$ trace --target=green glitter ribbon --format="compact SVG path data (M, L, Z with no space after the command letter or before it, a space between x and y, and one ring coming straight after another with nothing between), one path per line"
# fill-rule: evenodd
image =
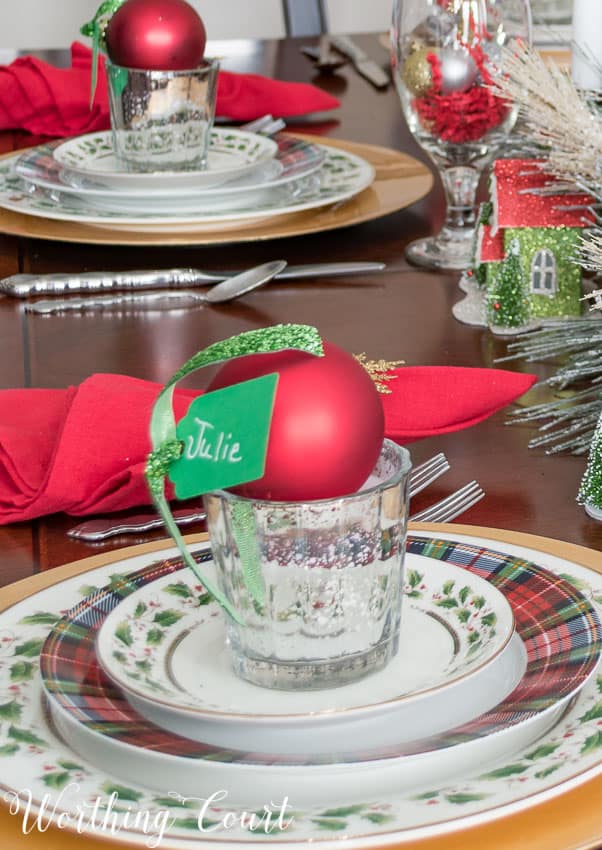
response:
M126 0L104 0L97 10L93 18L79 29L81 34L92 38L91 90L89 106L92 108L97 83L98 63L98 55L101 51L106 53L107 49L105 34L108 23L112 16L123 4Z
M324 356L322 341L315 327L304 325L279 325L246 332L213 344L198 352L171 377L157 398L151 415L150 434L153 449L147 460L146 477L154 503L185 562L206 589L236 622L241 623L240 617L227 598L200 573L198 565L188 550L181 533L174 520L165 492L165 480L171 463L179 457L182 449L181 442L177 439L176 424L173 409L173 395L176 385L181 379L206 366L253 354L272 353L290 349L299 350L317 356ZM253 598L259 601L264 597L258 554L249 543L249 518L242 510L234 516L238 532L237 541L240 547L245 583Z

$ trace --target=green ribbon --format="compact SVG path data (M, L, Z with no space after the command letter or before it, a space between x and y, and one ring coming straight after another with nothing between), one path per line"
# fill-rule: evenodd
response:
M236 622L241 623L240 617L227 598L200 573L198 565L189 552L179 529L174 520L165 492L165 480L171 464L181 455L182 445L177 438L175 417L173 410L173 396L176 384L183 378L204 367L248 355L270 353L291 349L298 350L317 356L324 356L322 341L316 328L305 325L278 325L246 332L213 344L198 352L173 375L159 394L151 413L150 432L152 451L147 460L146 477L154 503L186 564L206 589ZM249 518L243 508L236 515L236 523L242 545L241 555L243 566L247 565L245 581L250 592L255 599L262 599L262 585L258 555L248 543Z
M92 108L97 82L98 66L98 55L100 51L107 53L106 36L106 29L110 20L113 15L126 0L104 0L97 10L93 18L79 29L81 34L92 38L92 60L91 73L90 108Z

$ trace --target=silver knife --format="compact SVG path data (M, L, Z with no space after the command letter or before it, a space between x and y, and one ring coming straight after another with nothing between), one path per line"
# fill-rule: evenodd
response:
M350 37L343 35L332 35L330 39L332 46L341 53L349 58L359 74L364 77L377 88L387 88L391 82L391 78L378 63L368 57L368 56Z
M238 274L240 270L224 271L210 271L187 268L176 268L168 270L93 272L36 275L32 274L17 274L0 280L0 293L22 298L38 295L48 296L84 293L95 293L128 290L147 290L173 288L217 283ZM323 276L342 276L383 271L385 263L375 262L351 262L322 263L288 266L275 277L280 280L300 279Z

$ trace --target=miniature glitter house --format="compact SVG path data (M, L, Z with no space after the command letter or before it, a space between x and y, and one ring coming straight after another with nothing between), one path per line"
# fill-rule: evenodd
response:
M585 194L554 192L554 179L540 170L536 160L505 159L495 162L491 179L491 201L482 207L477 239L474 273L479 284L485 288L485 310L489 326L518 329L547 317L576 316L581 314L582 270L575 262L581 231L594 221L587 207L593 200Z

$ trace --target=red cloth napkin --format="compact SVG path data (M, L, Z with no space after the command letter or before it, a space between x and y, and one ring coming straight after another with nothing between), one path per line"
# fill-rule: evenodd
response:
M0 390L0 525L60 511L75 515L110 512L151 503L144 476L146 458L151 448L148 431L152 406L160 390L160 385L120 375L98 374L67 390L26 389ZM391 395L383 395L386 435L401 443L461 429L480 422L526 392L536 380L535 376L499 370L451 367L403 367L393 371L398 377L389 383ZM176 420L184 416L191 399L199 392L182 390L175 393L174 404Z
M91 110L89 105L92 50L75 41L71 47L72 66L68 69L59 69L33 57L23 57L4 67L0 66L0 130L19 129L42 136L66 136L108 129L110 125L104 62L101 56L95 97ZM257 75L245 75L224 71L219 72L216 112L218 116L245 122L270 112L274 117L287 117L328 110L341 106L338 100L315 86L302 83L279 81Z

